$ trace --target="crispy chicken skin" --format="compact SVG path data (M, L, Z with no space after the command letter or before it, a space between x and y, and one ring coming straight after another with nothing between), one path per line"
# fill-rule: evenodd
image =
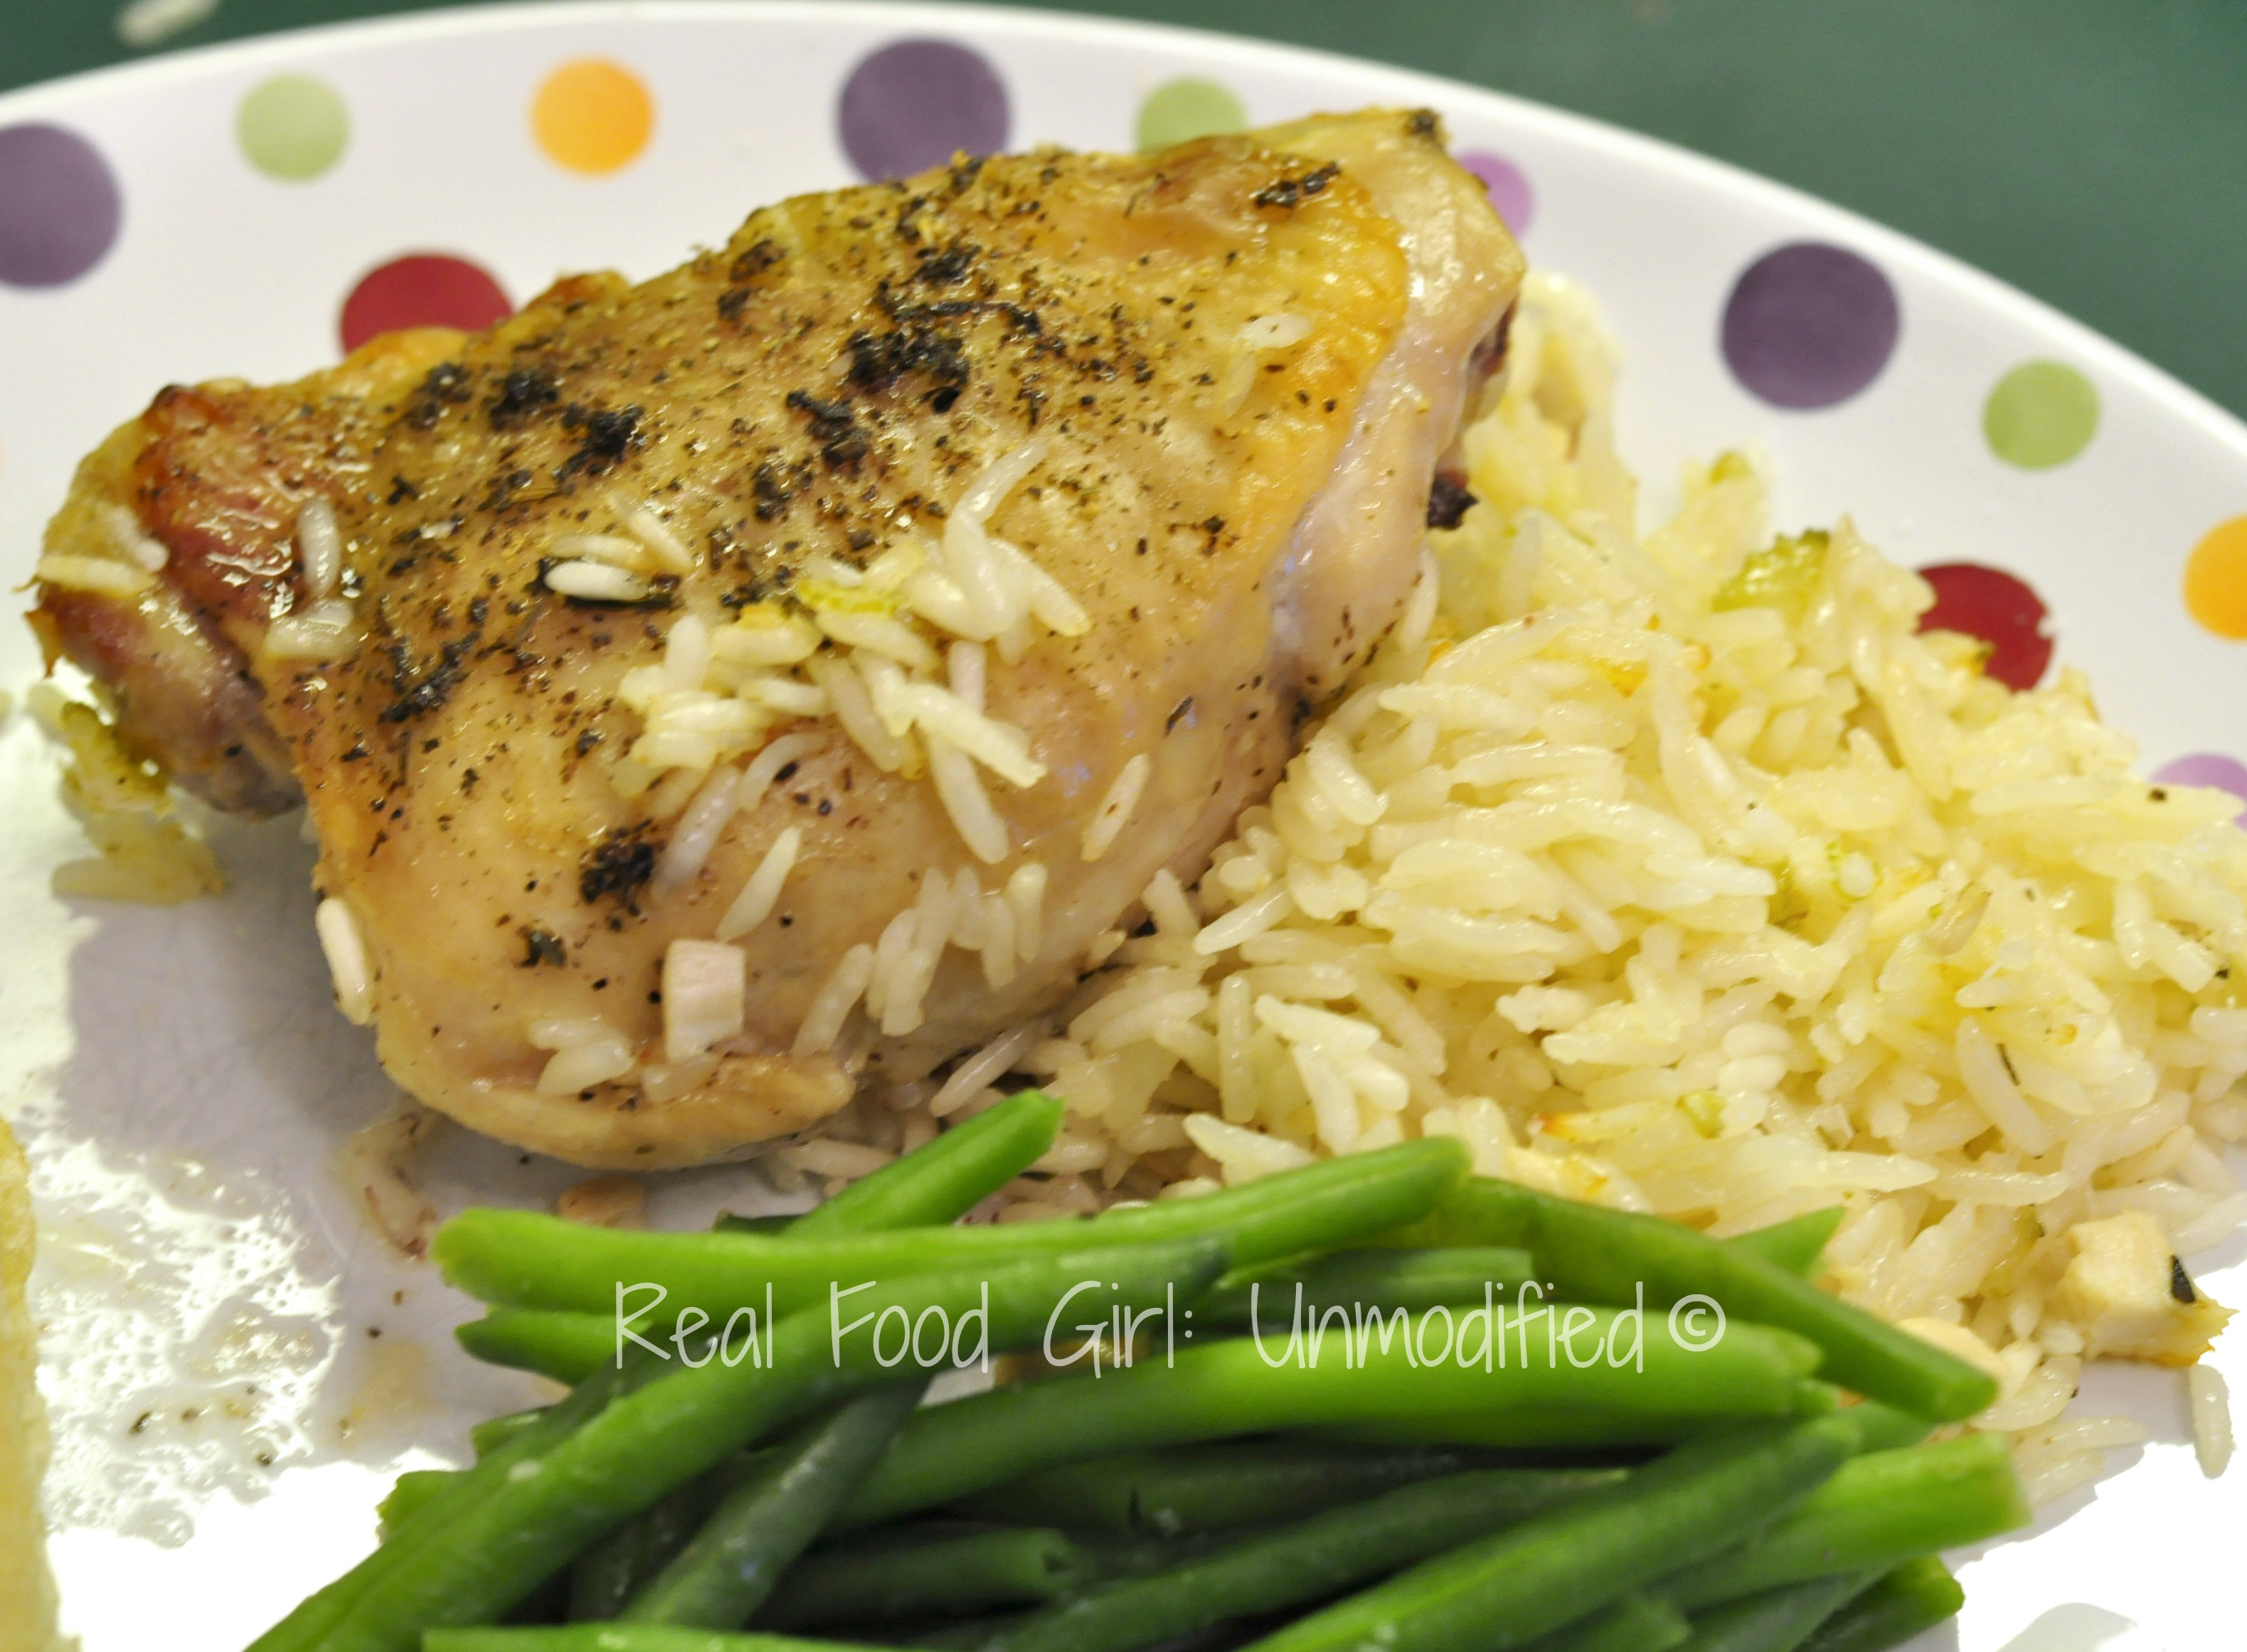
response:
M787 202L755 214L726 247L636 288L611 274L567 278L489 332L393 334L294 386L171 387L86 460L46 543L49 560L115 557L119 508L168 554L140 594L47 581L33 618L47 645L101 682L125 740L215 805L255 815L305 802L321 848L318 889L349 909L370 963L379 1058L407 1091L481 1131L587 1165L652 1169L731 1157L833 1112L869 1073L912 1079L1068 995L1094 938L1125 920L1159 869L1192 882L1236 816L1276 781L1303 720L1367 657L1410 594L1433 468L1484 374L1522 274L1518 251L1426 114L1375 110L1129 157L1038 152ZM988 663L987 713L1025 733L1043 778L987 787L1012 845L996 865L972 856L925 773L882 770L830 714L775 725L814 741L675 890L648 880L684 796L619 782L643 720L620 697L627 672L662 662L668 631L689 613L721 628L749 606L788 609L818 568L863 569L907 534L938 535L979 475L1035 438L1040 457L987 522L1076 599L1089 624ZM861 1011L826 1050L790 1053L808 1007L850 947L874 942L932 876L971 869L987 890L1033 861L1048 876L1036 954L994 990L972 952L945 952L914 1029L884 1037ZM685 1092L656 1096L632 1076L546 1094L534 1022L601 1019L661 1062L663 959L674 940L705 939L776 839L793 827L802 846L775 912L745 936L746 1021ZM611 534L632 511L650 512L694 563L636 604L568 598L547 584L566 535ZM335 512L353 630L326 658L275 657L268 628L311 599L297 524L316 498ZM1144 754L1151 776L1112 849L1088 862L1082 834L1127 761Z

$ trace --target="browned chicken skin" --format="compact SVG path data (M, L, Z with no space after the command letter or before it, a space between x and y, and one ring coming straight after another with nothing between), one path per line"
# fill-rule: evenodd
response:
M635 289L612 275L568 278L487 334L394 334L293 386L170 388L89 458L50 533L36 625L106 686L124 738L219 807L258 815L305 799L321 847L324 939L365 959L364 987L338 979L404 1088L480 1130L589 1165L647 1167L708 1161L809 1125L842 1104L868 1070L912 1079L1068 994L1092 939L1123 919L1161 868L1191 882L1237 814L1275 781L1302 719L1369 655L1412 588L1431 474L1520 283L1520 256L1426 116L1373 111L1137 158L1035 153L793 201L755 214L727 247ZM678 941L707 941L776 844L796 852L769 914L713 959L746 979L739 1025L686 1041ZM927 615L970 609L983 521L1037 617L939 623ZM939 713L898 711L953 693L970 708L1014 747L968 760ZM728 819L714 786L785 736L777 778ZM1084 834L1115 786L1147 776L1113 845L1090 859ZM890 990L898 957L942 920L925 991ZM809 1032L871 962L874 993L828 1038ZM972 771L996 823L960 825L960 774ZM715 819L707 856L679 842Z

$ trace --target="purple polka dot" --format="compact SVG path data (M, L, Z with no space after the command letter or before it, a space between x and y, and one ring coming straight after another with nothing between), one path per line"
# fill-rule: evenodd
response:
M0 283L27 288L58 287L91 270L114 243L121 219L121 198L115 178L103 158L86 140L63 128L43 123L28 123L0 128Z
M1722 322L1721 345L1725 360L1743 386L1763 400L1786 409L1816 409L1837 405L1861 392L1878 376L1894 352L1900 331L1900 305L1892 285L1878 268L1857 254L1827 243L1802 242L1781 246L1759 258L1739 276L1727 301Z
M1518 166L1505 157L1489 151L1466 151L1457 157L1460 164L1484 184L1495 210L1512 233L1518 237L1526 234L1534 211L1534 195L1529 178Z
M854 167L869 181L886 181L943 164L957 152L986 156L1005 148L1010 124L1006 87L985 57L965 47L939 39L908 39L884 47L859 62L843 88L837 115L841 141Z
M2175 760L2161 768L2153 777L2158 782L2182 787L2218 788L2247 802L2247 766L2232 758L2215 754L2193 754ZM2237 817L2243 825L2247 825L2247 811Z

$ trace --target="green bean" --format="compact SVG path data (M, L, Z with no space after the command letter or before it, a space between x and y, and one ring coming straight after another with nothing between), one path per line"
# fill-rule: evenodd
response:
M1335 1304L1417 1310L1438 1306L1473 1306L1484 1302L1486 1291L1499 1299L1532 1277L1532 1259L1526 1251L1502 1247L1411 1250L1380 1248L1334 1252L1305 1263L1289 1262L1229 1276L1194 1307L1196 1323L1247 1329L1253 1320L1271 1325L1284 1322L1292 1313Z
M1816 1357L1810 1345L1787 1334L1735 1322L1720 1342L1696 1354L1679 1346L1658 1317L1641 1327L1644 1370L1610 1365L1595 1352L1590 1368L1545 1364L1545 1349L1530 1341L1528 1359L1487 1369L1451 1358L1424 1365L1407 1345L1332 1336L1294 1342L1278 1353L1250 1338L1191 1346L1165 1363L1149 1359L1089 1381L1082 1377L1021 1383L925 1410L913 1417L840 1518L864 1525L944 1503L1059 1463L1233 1435L1417 1417L1424 1413L1531 1409L1645 1410L1735 1416L1786 1414L1795 1403L1795 1381ZM1627 1316L1610 1310L1582 1309L1586 1347L1598 1348ZM1426 1348L1426 1321L1414 1329Z
M997 1519L1040 1521L1066 1527L1168 1536L1265 1523L1275 1519L1308 1514L1404 1485L1483 1466L1470 1452L1417 1448L1383 1450L1288 1442L1260 1442L1173 1451L1151 1451L1057 1465L984 1491L959 1505L963 1512Z
M1035 1162L1058 1131L1065 1103L1036 1090L1024 1091L868 1176L802 1217L721 1218L719 1230L816 1238L849 1232L881 1232L950 1222ZM622 1348L615 1314L501 1307L455 1330L464 1350L484 1362L530 1370L573 1383Z
M1049 1601L1092 1583L1099 1573L1094 1556L1058 1529L1033 1527L976 1531L921 1540L871 1544L808 1557L789 1571L753 1622L761 1629L795 1631L831 1624L956 1614Z
M857 1487L920 1398L925 1381L887 1386L857 1396L806 1426L773 1453L769 1463L729 1493L679 1554L630 1600L618 1617L623 1621L729 1629L741 1625L764 1603L782 1574L814 1539L844 1498Z
M420 1652L895 1652L892 1649L760 1633L734 1634L671 1625L590 1623L563 1626L511 1628L431 1628L419 1642Z
M1416 1444L1426 1446L1479 1447L1513 1452L1565 1450L1615 1451L1679 1444L1730 1426L1737 1418L1724 1413L1541 1407L1500 1410L1447 1411L1431 1410L1417 1415L1317 1430L1321 1437L1372 1444ZM1815 1415L1839 1410L1841 1391L1811 1379L1796 1380L1788 1403L1772 1414Z
M871 1175L802 1217L720 1218L721 1231L812 1235L841 1231L879 1231L951 1221L1035 1160L1058 1130L1063 1103L1028 1090ZM577 1563L572 1615L579 1620L613 1619L630 1598L677 1558L718 1501L734 1488L728 1485L681 1488L608 1534ZM570 1381L621 1351L625 1342L616 1317L553 1310L499 1308L457 1333L468 1353L491 1362L522 1367ZM651 1328L644 1316L634 1328Z
M1108 1580L1164 1570L1210 1553L1239 1539L1246 1528L1233 1527L1199 1532L1168 1538L1080 1530L1070 1533L1071 1539L1089 1559L1100 1580Z
M1856 1457L1783 1519L1765 1530L1753 1543L1722 1554L1665 1585L1667 1594L1686 1610L1839 1572L1885 1569L1908 1559L1991 1538L2024 1525L2031 1518L2002 1435L1976 1433L1931 1444Z
M1860 1454L1897 1450L1923 1442L1935 1427L1930 1419L1876 1401L1864 1400L1847 1404L1846 1409L1852 1421L1858 1425L1862 1439ZM1841 1391L1814 1382L1808 1386L1827 1389L1839 1405L1846 1397Z
M459 1478L459 1471L448 1470L404 1471L397 1478L391 1491L377 1506L381 1533L385 1539L420 1509L448 1489Z
M1457 1475L1397 1489L1256 1535L1170 1571L1107 1585L965 1640L943 1642L980 1652L1131 1652L1222 1622L1291 1607L1392 1571L1435 1550L1449 1548L1622 1481L1622 1471L1493 1470Z
M1751 1533L1806 1495L1847 1459L1857 1437L1843 1417L1830 1416L1800 1423L1748 1426L1722 1438L1690 1444L1632 1474L1622 1485L1599 1492L1506 1533L1470 1543L1280 1630L1258 1643L1260 1652L1335 1652L1376 1644L1389 1652L1431 1652L1465 1646L1492 1652L1519 1647Z
M1376 1423L1319 1430L1320 1437L1371 1445L1481 1446L1506 1451L1574 1447L1597 1449L1680 1444L1725 1424L1704 1416L1525 1410L1494 1413L1435 1414ZM1931 1421L1874 1400L1848 1403L1847 1411L1863 1436L1862 1451L1885 1451L1918 1444L1932 1430ZM1805 1416L1841 1409L1846 1396L1834 1386L1806 1378L1798 1384L1793 1412Z
M631 1599L682 1551L733 1485L743 1476L741 1458L677 1487L589 1546L572 1563L567 1616L572 1622L615 1619Z
M1725 1242L1735 1252L1756 1256L1799 1276L1814 1279L1822 1264L1824 1249L1846 1213L1842 1206L1832 1205L1733 1237Z
M814 1239L848 1232L883 1232L952 1221L1036 1160L1057 1133L1064 1106L1061 1100L1028 1089L860 1180L805 1215L778 1218L721 1218L719 1230ZM530 1370L571 1383L622 1348L616 1314L502 1307L455 1329L464 1350L487 1363Z
M480 1319L456 1326L454 1336L467 1354L486 1363L531 1371L572 1384L616 1356L625 1341L617 1316L546 1309L495 1307ZM644 1333L649 1323L644 1317L630 1322Z
M1365 1239L1423 1216L1463 1178L1466 1160L1458 1142L1438 1137L1319 1163L1205 1198L1159 1202L1092 1219L975 1228L942 1227L805 1238L733 1233L678 1234L592 1227L521 1210L471 1209L441 1227L431 1247L449 1281L490 1303L614 1314L639 1282L661 1287L673 1308L688 1303L720 1320L735 1308L772 1305L782 1315L824 1297L830 1281L899 1278L909 1273L995 1266L1003 1261L1069 1252L1223 1238L1236 1267Z
M1028 1089L939 1135L924 1146L852 1184L795 1221L787 1232L792 1239L818 1238L841 1232L889 1231L951 1223L1028 1168L1049 1149L1062 1123L1066 1106L1061 1098Z
M837 1232L873 1232L951 1223L1032 1164L1049 1148L1065 1114L1063 1102L1032 1089L1020 1092L849 1186L802 1215L721 1216L714 1225L717 1231L770 1235L786 1232L816 1237Z
M1693 1627L1682 1613L1657 1594L1633 1593L1534 1642L1528 1652L1667 1652L1690 1640Z
M566 1622L571 1579L567 1567L550 1575L507 1611L499 1622L511 1626L552 1625Z
M1644 1457L1727 1428L1738 1420L1738 1415L1684 1416L1656 1411L1632 1414L1526 1408L1496 1413L1447 1413L1432 1416L1320 1427L1290 1431L1324 1443L1371 1446L1474 1449L1495 1453L1510 1462Z
M412 1652L422 1628L495 1617L594 1538L778 1426L855 1389L891 1378L864 1339L835 1334L825 1306L784 1319L767 1340L762 1366L743 1356L733 1364L708 1351L700 1367L668 1366L659 1377L555 1434L532 1430L465 1475L461 1486L430 1505L391 1543L262 1638L254 1652ZM1199 1291L1222 1270L1222 1247L1207 1243L1037 1258L977 1275L948 1273L871 1286L850 1304L864 1318L895 1310L906 1318L939 1307L964 1330L972 1314L980 1314L993 1349L1036 1341L1060 1293L1086 1277L1116 1281L1124 1301L1137 1303L1171 1287Z
M1732 1601L1692 1616L1692 1636L1681 1647L1681 1652L1794 1652L1851 1599L1863 1591L1878 1574L1870 1573L1822 1577Z
M1660 1411L1640 1412L1528 1408L1513 1412L1457 1412L1315 1430L1315 1437L1342 1443L1469 1447L1513 1453L1628 1452L1670 1448L1724 1430L1738 1420L1738 1414L1686 1415Z
M1821 1375L1859 1393L1941 1421L1961 1420L1985 1408L1996 1396L1995 1381L1970 1365L1841 1301L1776 1264L1663 1219L1596 1207L1490 1178L1473 1178L1451 1194L1428 1219L1393 1237L1404 1243L1526 1246L1561 1295L1594 1301L1632 1303L1641 1286L1649 1307L1668 1305L1695 1294L1714 1298L1729 1315L1797 1332L1819 1345L1825 1355Z
M1964 1592L1940 1560L1929 1556L1895 1567L1836 1613L1805 1642L1802 1652L1888 1652L1956 1614L1964 1603Z
M538 1424L551 1408L538 1407L490 1418L472 1426L469 1437L475 1454L481 1458L502 1447L522 1432Z
M481 1459L475 1470L462 1472L395 1524L376 1552L349 1572L312 1594L253 1644L250 1652L294 1652L321 1644L324 1636L355 1611L359 1599L399 1569L427 1536L488 1500L519 1463L532 1459L572 1434L583 1423L650 1381L658 1369L655 1360L637 1355L632 1361L595 1372L557 1404L539 1410Z
M1361 1445L1479 1448L1515 1454L1565 1451L1619 1452L1680 1444L1730 1426L1734 1419L1722 1416L1526 1408L1516 1410L1436 1413L1309 1430L1316 1439ZM1861 1452L1886 1451L1919 1444L1934 1426L1929 1421L1875 1401L1847 1403L1845 1413L1861 1435ZM1843 1410L1841 1390L1806 1378L1797 1382L1791 1415L1808 1416Z

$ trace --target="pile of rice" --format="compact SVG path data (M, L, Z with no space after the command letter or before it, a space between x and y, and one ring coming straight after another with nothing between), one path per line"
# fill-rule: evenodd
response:
M1524 298L1507 371L1465 437L1474 507L1456 532L1431 532L1424 578L1406 619L1193 890L1162 876L1145 895L1152 927L1117 947L1060 1017L973 1057L932 1099L924 1088L890 1098L908 1114L973 1109L1006 1071L1037 1075L1072 1103L1064 1137L1001 1214L1018 1219L1240 1182L1310 1160L1439 1133L1465 1140L1480 1172L1729 1234L1841 1201L1828 1284L1998 1375L2005 1397L1980 1423L2018 1433L2032 1492L2050 1498L2097 1471L2098 1449L2138 1437L2127 1422L2058 1423L2085 1358L2108 1352L2189 1365L2226 1316L2171 1268L2247 1218L2221 1148L2247 1133L2247 1022L2233 974L2247 969L2247 842L2226 794L2148 786L2131 775L2131 742L2100 723L2078 672L2018 694L1984 676L1973 639L1916 631L1931 591L1841 525L1774 541L1757 467L1737 454L1688 475L1678 513L1643 536L1608 423L1610 347L1584 299L1544 279ZM784 1150L782 1173L858 1174L926 1125L864 1105L840 1138ZM2193 1374L2213 1465L2229 1446L2213 1370Z

